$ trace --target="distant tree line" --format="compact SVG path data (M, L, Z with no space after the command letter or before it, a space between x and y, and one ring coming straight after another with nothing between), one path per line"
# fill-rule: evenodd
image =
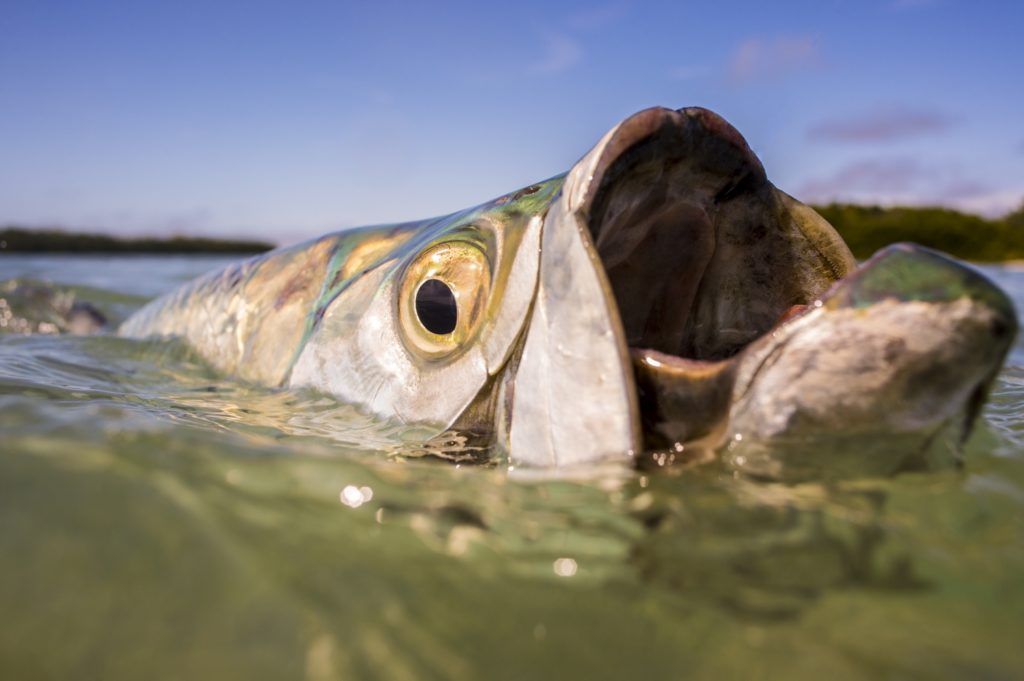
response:
M1000 219L990 219L945 208L931 207L896 207L890 208L836 203L824 206L815 206L816 210L836 228L858 258L865 258L886 245L901 241L910 241L952 254L962 259L993 262L1024 258L1024 204L1014 212Z
M1000 261L1024 258L1024 205L1003 218L991 219L946 208L932 207L884 207L834 203L815 207L837 230L847 242L856 257L865 258L884 246L901 241L910 241L943 251L964 259L979 261ZM128 253L175 254L259 253L272 249L274 244L253 240L232 240L191 237L153 238L123 238L100 234L75 233L58 230L33 230L11 227L0 230L0 252Z
M77 233L54 229L39 230L9 227L0 230L0 253L72 253L76 254L97 253L128 254L243 254L260 253L274 248L274 244L256 240L238 240L177 236L165 239L147 237L137 238L126 238L94 233Z

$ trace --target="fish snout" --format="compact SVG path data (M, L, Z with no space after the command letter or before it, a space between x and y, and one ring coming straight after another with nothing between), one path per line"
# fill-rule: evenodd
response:
M1019 323L1013 303L1004 291L977 270L949 256L915 244L899 243L879 251L845 283L840 283L824 304L831 308L866 309L878 306L895 306L921 324L907 335L922 336L934 334L936 365L947 361L949 375L965 377L972 372L983 372L988 384L1000 369L1018 333Z
M845 288L839 286L832 305L849 305L855 309L881 305L900 305L918 326L907 334L928 339L936 346L926 361L910 363L918 372L909 383L905 402L929 404L928 394L947 395L947 407L955 407L964 414L960 436L965 439L1019 331L1019 321L1012 301L1003 290L974 268L944 254L914 244L902 243L883 249L870 259ZM961 403L961 394L966 388L971 391L966 403Z
M975 269L951 257L919 245L908 243L898 243L880 250L844 281L839 283L826 297L829 307L866 307L888 300L951 303L963 298L992 311L996 325L992 330L995 336L1013 338L1018 328L1017 316L1012 302L1004 291Z
M971 267L923 247L901 244L882 249L851 276L838 283L810 312L760 341L741 369L730 429L736 442L770 443L771 447L732 446L730 462L753 472L768 476L833 473L888 474L928 457L937 442L959 447L967 435L1016 336L1019 323L1011 301L1001 289Z

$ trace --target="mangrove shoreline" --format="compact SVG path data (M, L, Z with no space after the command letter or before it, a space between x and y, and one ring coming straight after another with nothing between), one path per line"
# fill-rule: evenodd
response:
M31 229L19 227L0 228L0 253L23 254L34 253L65 254L172 255L194 255L257 254L273 249L276 244L258 240L239 240L199 237L176 236L168 238L145 237L127 238L98 233L86 233L67 231L59 229Z
M838 230L858 259L864 259L882 247L899 241L910 241L951 254L962 259L983 262L1024 261L1024 205L1002 218L993 219L940 207L886 207L833 203L813 207ZM0 229L0 253L131 254L159 255L164 254L256 254L275 248L275 244L266 241L177 236L165 239L149 237L125 238L99 233L85 233L54 229L37 229L12 226Z

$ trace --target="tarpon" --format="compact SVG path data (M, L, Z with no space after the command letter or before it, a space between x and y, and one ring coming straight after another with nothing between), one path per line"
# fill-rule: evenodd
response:
M674 453L698 446L723 451L730 464L769 476L786 464L771 448L772 443L815 443L813 458L828 459L828 446L867 437L901 443L871 470L894 471L943 433L964 438L1016 334L1016 316L1005 294L968 266L920 247L901 245L881 252L859 268L841 237L817 212L774 187L741 134L709 110L652 108L635 114L614 127L568 172L467 210L429 220L343 231L256 257L210 274L145 306L120 327L121 336L181 336L217 368L259 384L319 390L382 417L420 425L437 434L452 430L470 433L515 464L562 465L635 456L646 449ZM858 448L837 446L835 455L857 461Z

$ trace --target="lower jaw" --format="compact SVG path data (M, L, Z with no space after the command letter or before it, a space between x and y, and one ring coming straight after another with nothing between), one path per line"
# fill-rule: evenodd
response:
M962 429L955 423L956 419L950 419L919 431L902 433L882 432L829 432L792 434L763 441L742 440L730 442L719 454L722 465L732 471L752 478L792 483L878 477L882 478L905 472L930 471L953 467L960 462Z

